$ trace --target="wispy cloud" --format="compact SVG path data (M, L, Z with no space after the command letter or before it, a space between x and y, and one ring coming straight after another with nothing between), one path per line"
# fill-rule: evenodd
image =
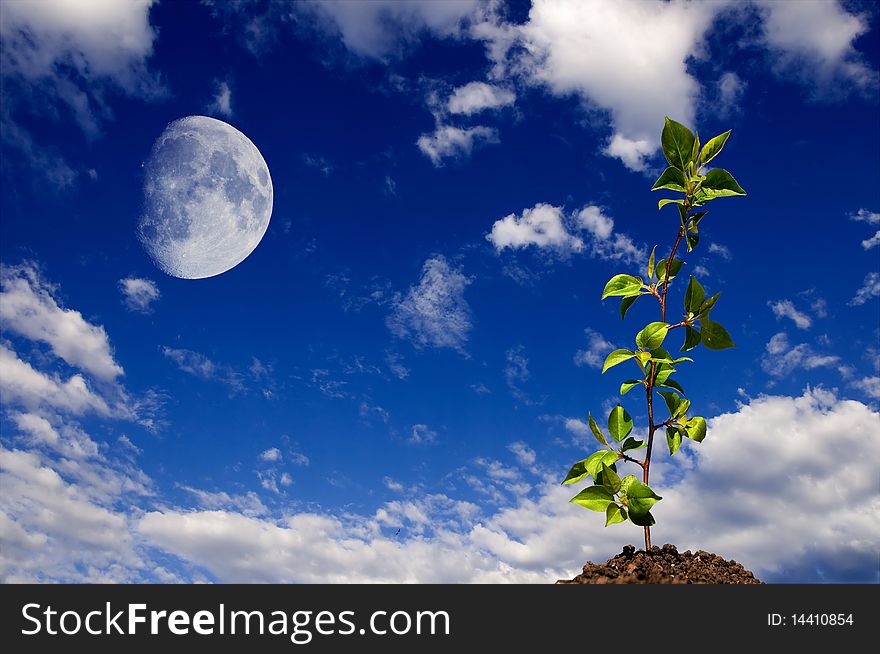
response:
M810 317L796 308L791 300L786 299L777 301L769 301L768 306L770 307L777 319L786 318L792 320L799 329L808 329L812 326L812 321Z
M575 364L579 366L584 365L595 368L601 368L606 356L614 349L614 345L608 341L598 332L592 329L588 328L584 330L587 341L587 348L576 352L574 359Z
M880 296L880 273L876 272L869 272L866 276L861 287L857 290L856 295L847 303L851 306L860 306L872 299Z
M451 265L443 255L435 255L424 263L420 280L408 290L405 295L395 298L392 311L387 320L387 326L396 337L409 340L417 347L447 347L463 353L472 326L470 307L463 294L472 280L463 274L461 268Z

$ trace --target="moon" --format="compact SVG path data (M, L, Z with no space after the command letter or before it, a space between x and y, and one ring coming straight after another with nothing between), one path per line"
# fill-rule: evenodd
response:
M267 230L273 207L273 186L268 167L257 147L242 133L227 123L210 117L196 115L179 119L171 123L157 139L145 165L144 204L137 231L139 240L156 266L169 275L185 279L200 279L219 275L238 265L255 250Z

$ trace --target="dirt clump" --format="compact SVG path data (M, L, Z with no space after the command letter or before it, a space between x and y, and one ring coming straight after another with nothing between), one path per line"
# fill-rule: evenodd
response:
M741 564L702 550L679 553L675 545L667 544L661 547L653 546L649 551L637 550L631 545L625 546L622 552L600 565L589 562L583 567L583 572L570 580L558 580L556 584L759 584L763 583Z

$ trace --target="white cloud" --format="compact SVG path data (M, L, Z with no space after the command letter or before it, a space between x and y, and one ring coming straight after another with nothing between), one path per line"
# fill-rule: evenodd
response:
M533 245L564 257L588 249L591 255L598 258L615 261L620 260L631 263L644 257L644 253L626 234L614 233L614 220L603 213L599 206L587 205L571 216L566 216L562 208L540 202L530 209L524 209L521 216L511 214L495 222L486 237L499 252L505 248L522 249Z
M276 462L282 460L282 455L281 451L277 447L273 447L266 450L260 453L259 458L261 461L268 462Z
M518 441L510 444L508 448L515 456L520 465L527 468L532 468L535 466L537 459L537 453L524 442Z
M55 118L62 112L69 114L89 138L99 135L102 123L114 115L107 103L110 90L137 97L154 98L163 92L156 76L148 71L147 62L152 53L155 32L149 23L149 12L154 0L93 0L78 2L63 0L44 0L39 2L1 2L0 8L0 64L4 85L4 109L0 114L3 143L18 150L35 171L46 174L55 186L62 188L72 185L78 173L68 165L53 147L40 145L17 120L19 114Z
M429 444L435 442L437 435L436 431L432 430L425 424L414 424L412 427L409 442L413 444Z
M800 0L796 2L778 2L774 0L753 0L763 14L763 34L768 47L778 55L777 66L782 71L792 71L802 80L825 86L834 80L848 80L859 86L866 86L876 82L876 73L869 68L852 45L858 37L868 31L870 25L868 15L856 15L849 13L838 1L830 2L819 0Z
M500 87L482 82L476 81L454 89L447 102L448 113L470 115L488 109L496 109L512 105L516 99L515 93L509 89Z
M859 402L839 399L826 391L806 391L802 397L763 397L709 421L709 437L699 446L685 445L673 463L658 459L654 485L664 498L655 509L654 541L676 543L680 549L706 549L741 562L766 581L878 581L876 563L880 533L876 471L880 461L880 415ZM189 511L167 508L144 514L137 533L160 548L208 570L221 582L547 582L574 575L587 560L601 562L620 549L622 543L639 541L642 530L631 525L603 529L601 518L567 502L575 490L553 479L542 479L528 495L519 497L511 504L485 514L473 505L437 495L423 501L388 502L372 516L349 514L343 517L309 512L292 513L281 518L259 519L225 511ZM518 471L495 461L484 461L484 475L515 488ZM405 530L398 539L383 535L383 527ZM389 487L400 492L402 485L392 480ZM858 454L840 459L840 450ZM681 480L665 485L663 478Z
M710 272L705 266L697 264L694 269L694 274L698 277L706 277L710 276Z
M821 367L835 367L839 362L841 357L816 353L808 344L804 343L793 346L790 342L788 336L784 331L774 335L766 345L766 353L761 360L761 365L765 372L774 377L782 377L790 374L795 370L799 368L810 370Z
M92 324L85 320L80 312L60 306L55 296L57 290L42 278L41 271L34 264L26 263L19 266L0 266L0 316L5 328L32 340L48 344L54 353L72 366L77 367L103 381L111 381L123 374L123 370L114 359L106 332L103 327Z
M229 386L233 393L244 392L245 388L241 374L237 372L228 365L216 363L203 354L192 350L162 346L160 350L164 356L176 364L178 368L182 371L205 380L219 381Z
M880 376L867 376L853 382L849 385L861 389L867 396L880 401Z
M858 290L856 295L847 303L852 306L859 306L876 297L880 297L880 273L874 272L870 272L866 276L862 286Z
M587 328L585 334L587 338L588 344L586 349L577 351L574 357L575 364L579 366L584 365L598 369L602 367L604 361L607 356L614 348L613 344L608 341L597 331Z
M114 412L106 400L91 389L85 378L78 373L64 380L57 374L47 374L37 370L28 363L19 359L15 352L0 343L0 388L3 392L3 403L16 402L29 409L48 408L80 416L92 412L105 416L111 416Z
M149 279L143 278L130 277L119 280L119 286L123 296L124 303L129 310L141 313L148 314L152 312L152 303L159 299L161 295L159 290L155 282Z
M604 215L599 207L591 205L581 209L575 216L575 223L590 235L589 244L591 254L595 257L611 261L622 261L628 263L635 263L647 258L643 249L636 246L628 235L617 232L613 234L614 220L608 216Z
M737 112L746 89L747 83L735 73L731 71L726 71L719 79L717 84L718 100L718 111L723 117Z
M475 146L484 143L498 143L498 132L493 128L482 126L463 128L448 125L438 124L434 132L430 134L422 134L416 143L420 150L438 167L442 166L444 159L470 156Z
M733 257L728 247L717 243L710 243L708 251L713 254L717 254L726 260L730 260Z
M332 34L339 36L347 49L360 56L384 60L403 51L401 47L415 42L424 32L440 38L459 35L463 24L479 5L478 0L461 0L457 2L424 2L420 0L373 0L369 2L351 2L344 0L305 0L291 8L301 16L310 15L316 19L319 27Z
M862 208L849 216L852 220L865 222L871 225L880 225L880 213L870 211L864 208Z
M569 233L564 223L562 208L540 202L530 209L524 209L521 216L511 214L495 222L490 233L486 237L495 247L498 252L506 248L519 249L534 245L540 248L551 248L561 253L576 252L583 250L584 245L581 239Z
M416 285L411 286L405 296L395 298L393 309L387 320L387 325L395 336L411 340L416 347L448 347L462 352L472 326L470 308L464 296L464 291L471 281L458 267L453 266L441 255L435 255L424 263L420 280Z
M233 116L232 101L232 91L228 81L219 81L215 83L216 90L215 95L208 106L208 110L212 113L221 115L228 118Z
M525 53L518 56L512 67L533 83L542 85L559 96L576 95L586 106L602 108L610 113L613 132L605 153L620 158L630 169L644 170L645 158L658 148L661 123L657 116L668 115L686 124L692 124L700 85L687 71L687 60L697 49L718 8L710 3L652 3L635 0L597 2L534 0L527 22L517 30Z
M208 510L226 510L235 511L249 517L268 515L269 511L257 494L251 491L240 495L235 495L222 491L213 492L186 486L179 487L195 497L199 507Z
M880 229L873 236L861 242L862 247L867 250L879 245L880 245Z
M768 305L772 310L777 319L786 318L792 320L799 329L809 329L812 324L812 321L809 316L795 308L791 300L786 299L784 300L768 302Z

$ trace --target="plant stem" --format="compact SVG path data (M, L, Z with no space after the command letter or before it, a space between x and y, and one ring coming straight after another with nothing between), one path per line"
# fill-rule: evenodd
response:
M649 433L645 459L642 465L643 469L643 483L649 486L649 473L654 435L658 427L654 422L653 413L653 392L655 365L652 361L649 368L646 388L647 392L647 401L649 424ZM685 227L680 225L676 240L666 264L665 278L663 284L660 300L661 310L661 322L665 322L666 306L666 299L671 267L678 247L685 233ZM651 547L650 526L644 526L645 542L645 552L649 551ZM687 198L685 206L686 212L690 210L690 198ZM679 323L676 327L683 325L685 323Z

